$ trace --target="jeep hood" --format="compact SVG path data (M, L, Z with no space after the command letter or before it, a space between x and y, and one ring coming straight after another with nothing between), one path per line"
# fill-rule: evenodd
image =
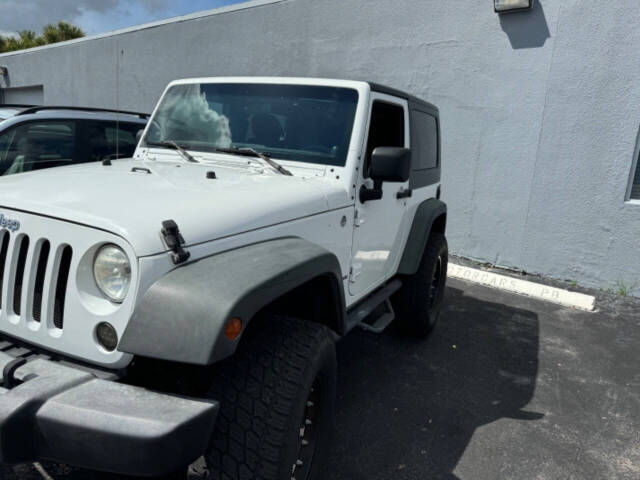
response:
M331 208L347 205L349 196L343 188L320 178L308 178L259 173L252 169L232 168L209 164L179 164L172 162L144 162L129 160L120 160L107 167L97 163L44 170L0 178L0 214L19 220L21 212L34 213L109 231L124 238L132 245L138 256L147 256L167 250L161 239L160 231L162 222L169 219L175 220L188 246L324 212ZM217 179L205 178L208 171L215 171Z

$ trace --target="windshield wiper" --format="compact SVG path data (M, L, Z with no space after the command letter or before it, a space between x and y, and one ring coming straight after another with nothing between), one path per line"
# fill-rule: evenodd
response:
M216 152L232 154L246 156L251 156L259 158L265 162L275 170L280 173L287 176L294 176L291 172L264 153L259 151L252 148L227 148L217 147L213 150Z
M175 142L176 141L169 140L168 141L156 142L144 142L149 146L154 146L172 149L178 151L183 157L185 159L190 162L195 163L201 163L185 150L185 148Z

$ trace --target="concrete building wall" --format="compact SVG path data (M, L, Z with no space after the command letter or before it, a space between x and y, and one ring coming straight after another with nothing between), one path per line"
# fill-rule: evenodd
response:
M628 285L638 281L640 269L640 203L625 202L640 120L640 11L635 0L621 0L605 4L596 0L539 0L531 12L497 16L490 0L366 0L261 0L229 8L27 52L0 56L0 65L8 66L10 87L44 85L45 103L115 107L150 111L168 81L181 77L229 75L285 75L332 77L371 80L404 89L438 105L442 115L443 147L443 196L450 208L448 235L453 253L595 286L607 286L619 281Z

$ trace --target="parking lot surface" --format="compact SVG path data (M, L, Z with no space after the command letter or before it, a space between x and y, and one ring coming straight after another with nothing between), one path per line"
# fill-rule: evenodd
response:
M339 375L336 431L327 480L412 480L447 479L474 480L613 479L636 480L640 478L640 301L605 295L598 299L598 312L582 312L482 287L450 280L441 322L428 340L410 339L390 329L380 336L357 330L338 344ZM57 465L44 465L45 474L55 479L86 480L97 478L95 474ZM2 480L32 480L44 477L33 465L0 468Z

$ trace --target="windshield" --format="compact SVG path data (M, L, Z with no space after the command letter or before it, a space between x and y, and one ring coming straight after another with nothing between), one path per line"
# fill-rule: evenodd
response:
M143 146L172 141L187 149L197 151L214 151L218 148L252 148L273 158L338 166L345 166L359 94L354 89L316 86L258 84L186 84L173 86L168 90L151 121L148 131L143 141Z

